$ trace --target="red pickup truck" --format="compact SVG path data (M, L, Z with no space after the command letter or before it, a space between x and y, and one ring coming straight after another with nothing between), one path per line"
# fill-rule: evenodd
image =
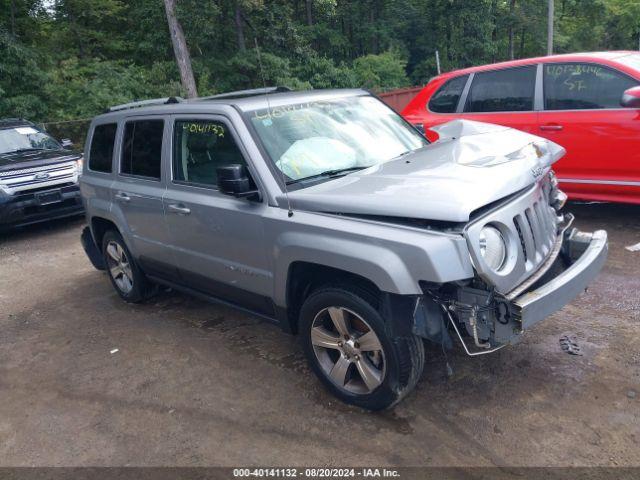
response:
M565 147L568 154L554 166L564 192L574 199L610 201L640 204L640 86L640 53L628 51L559 55L511 61L447 72L432 79L402 111L403 117L422 129L432 141L436 135L429 128L456 118L463 118L508 126L547 138Z

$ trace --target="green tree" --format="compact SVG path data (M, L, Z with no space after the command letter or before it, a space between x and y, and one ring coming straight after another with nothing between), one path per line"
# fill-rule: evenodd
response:
M125 50L120 31L120 23L126 10L122 1L118 0L56 0L53 5L53 9L56 21L56 28L52 31L54 38L58 36L58 42L66 47L64 51L69 51L82 58L98 57L105 58L115 58Z
M42 57L35 49L21 44L8 32L0 29L0 117L28 117L43 118L48 112L49 99L45 91L48 80L47 74L40 66L43 61Z
M389 88L396 88L409 85L409 81L405 71L406 65L406 61L401 58L397 52L389 51L376 55L371 54L357 58L354 62L354 71L357 82L363 87L378 90Z
M259 87L263 84L254 42L260 43L266 83L301 88L364 87L380 90L425 83L436 74L435 50L439 51L442 71L508 59L544 55L546 44L546 2L536 0L215 0L179 0L176 11L188 46L198 92L203 95L236 89ZM0 0L0 115L24 116L37 120L69 119L94 115L109 105L149 97L183 94L162 0ZM640 0L556 0L556 51L637 49L640 36Z

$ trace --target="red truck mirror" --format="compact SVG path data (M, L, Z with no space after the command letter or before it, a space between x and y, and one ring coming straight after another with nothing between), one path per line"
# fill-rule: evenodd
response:
M636 86L628 89L624 92L621 101L621 106L628 108L640 108L640 86Z

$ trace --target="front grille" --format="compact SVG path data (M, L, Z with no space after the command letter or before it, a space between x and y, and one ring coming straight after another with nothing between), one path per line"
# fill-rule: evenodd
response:
M42 214L43 213L58 211L70 208L75 207L79 204L77 199L67 199L60 202L56 202L51 204L39 206L35 205L25 207L23 211L26 216Z
M530 277L540 268L551 253L558 237L558 215L555 209L550 205L549 198L548 178L542 178L536 185L475 219L465 229L465 235L476 272L486 283L495 287L497 292L505 294L512 290ZM500 229L511 252L504 266L498 271L492 270L483 259L480 249L480 239L482 230L487 224Z
M59 189L64 193L70 191L79 189L77 183L71 182L64 182L66 183L57 184L53 186L49 186L32 188L28 190L17 193L14 197L17 201L27 200L33 198L35 194L43 191L51 190L52 188Z
M5 190L12 194L30 192L36 189L42 189L76 182L78 173L75 160L47 166L1 172L0 175L0 185Z
M522 212L514 216L513 220L519 239L524 258L527 264L527 270L530 270L540 264L549 254L557 236L557 218L555 210L542 200L534 203Z

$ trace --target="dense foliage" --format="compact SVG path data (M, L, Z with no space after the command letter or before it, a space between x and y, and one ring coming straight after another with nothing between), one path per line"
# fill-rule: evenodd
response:
M267 83L299 88L316 88L361 86L379 90L424 83L437 72L434 51L439 50L443 70L519 57L543 55L546 48L546 0L525 0L179 0L178 13L190 49L199 95L263 85L255 47L258 39ZM176 69L162 0L0 0L0 116L20 116L42 121L88 118L111 104L146 98L181 94L180 78ZM556 52L637 48L640 31L640 0L556 0Z

